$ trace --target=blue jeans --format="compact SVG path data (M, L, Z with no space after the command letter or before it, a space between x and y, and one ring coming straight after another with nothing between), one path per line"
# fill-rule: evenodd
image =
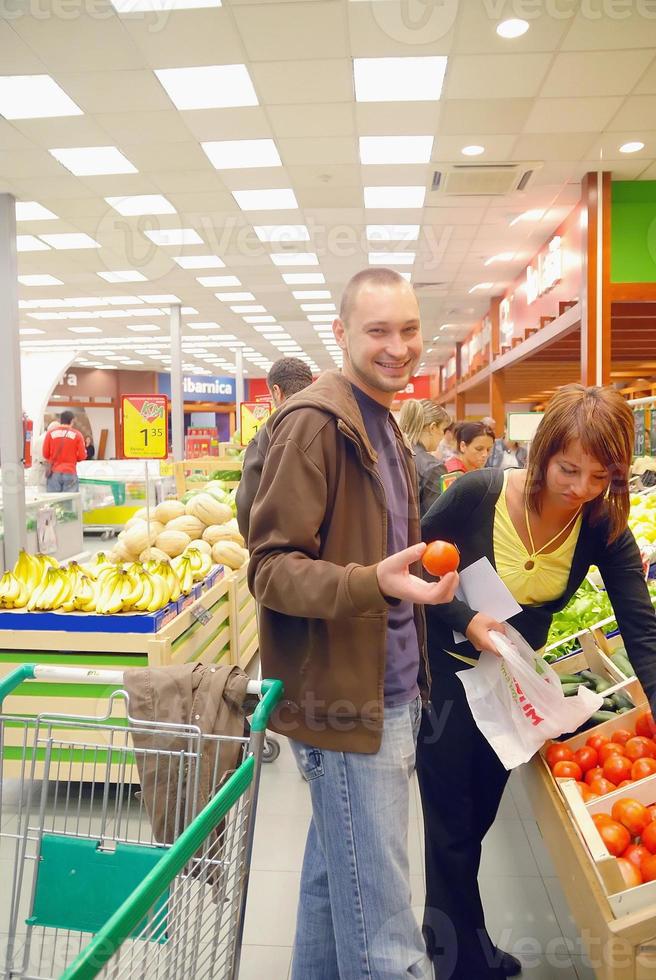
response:
M46 487L48 492L77 492L79 489L79 482L76 474L72 473L53 471L47 479Z
M433 977L421 932L412 911L407 846L410 780L414 771L416 738L421 717L421 701L417 699L408 705L385 710L384 732L380 751L375 754L342 753L317 749L299 742L290 742L300 769L310 786L313 811L303 865L291 980L396 980Z

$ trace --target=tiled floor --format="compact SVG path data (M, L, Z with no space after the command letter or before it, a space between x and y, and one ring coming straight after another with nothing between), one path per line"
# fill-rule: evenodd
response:
M481 874L481 887L490 931L495 941L524 960L524 980L594 980L594 974L585 961L581 943L519 777L515 774L510 781L497 822L485 841ZM240 976L240 980L286 980L289 976L296 907L305 836L310 814L309 793L297 771L289 746L281 739L281 757L274 763L263 767ZM423 897L422 831L418 789L414 786L409 847L414 902L419 916Z

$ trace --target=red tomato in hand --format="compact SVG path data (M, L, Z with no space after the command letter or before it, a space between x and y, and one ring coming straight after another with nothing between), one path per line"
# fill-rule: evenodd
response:
M585 773L585 782L590 786L593 781L598 778L603 778L603 767L594 767L594 768Z
M651 740L642 736L637 736L630 739L624 747L624 753L631 761L635 761L641 758L653 758L654 756Z
M638 780L654 774L656 771L656 760L650 757L637 759L632 765L631 776L632 780Z
M636 721L636 735L642 736L650 739L656 737L656 723L651 712L647 711L639 715Z
M631 778L632 772L632 764L629 759L618 755L611 755L605 762L603 766L603 777L616 785L623 781Z
M649 824L651 821L651 816L647 808L637 800L629 798L625 798L615 802L612 808L611 814L613 819L617 821L627 828L633 837L638 837Z
M598 754L596 750L589 746L584 746L574 753L574 759L584 773L598 766Z
M573 762L575 759L574 753L565 745L557 743L553 743L548 746L545 755L547 763L552 770L556 763L560 761L566 761Z
M621 745L625 745L628 740L633 737L633 733L626 729L616 729L612 734L612 740L613 742Z
M589 737L586 742L586 745L591 747L598 751L601 746L602 745L610 742L610 738L602 734L597 734Z
M438 576L442 576L457 570L460 560L460 555L456 546L450 543L443 541L435 541L428 544L426 549L423 554L422 561L424 567L431 575Z
M631 843L624 853L623 851L622 857L632 863L639 869L644 859L650 857L651 853L644 846Z
M643 883L643 877L640 868L630 861L621 857L617 857L617 863L623 877L627 888L635 887Z
M641 844L649 850L652 854L656 854L656 822L653 821L646 826L641 835Z
M592 791L598 795L602 796L615 791L616 787L614 783L603 777L597 777L589 784Z
M552 772L555 778L572 778L578 781L582 780L583 774L581 768L576 762L564 761L557 761L553 768Z
M622 756L626 755L624 746L611 741L602 745L598 751L599 763L602 767L612 755Z
M628 830L621 824L616 821L612 820L597 827L598 831L609 853L614 856L619 857L624 852L631 842L631 838Z

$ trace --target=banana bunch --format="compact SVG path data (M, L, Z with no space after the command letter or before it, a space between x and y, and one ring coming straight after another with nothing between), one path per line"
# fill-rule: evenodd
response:
M6 609L21 608L26 605L29 597L29 593L27 585L12 572L5 572L0 579L0 608Z
M193 543L191 543L180 558L188 558L190 563L194 582L203 580L210 572L212 565L212 560L210 555L198 548L194 548ZM176 563L180 559L174 559L172 565L177 572Z
M61 608L65 611L71 611L74 607L74 578L68 574L68 570L50 565L46 569L45 574L28 599L26 607L28 611L38 610L43 611L53 611Z
M115 565L111 563L104 552L98 552L91 561L79 566L85 575L95 581L103 571L116 569Z
M166 606L172 599L170 586L163 576L151 574L136 562L125 568L113 566L100 572L96 584L95 610L99 614L115 614L120 612L139 611L153 612Z
M42 554L32 555L21 549L13 570L13 575L26 587L28 595L32 594L42 581L48 568L58 568L58 563L54 558Z
M153 571L153 576L157 578L161 577L169 591L170 601L176 602L181 593L181 585L179 577L174 570L170 561L162 560L156 563L156 567Z
M183 554L173 559L171 563L172 569L177 576L179 580L181 591L184 595L189 595L192 590L194 582L194 575L192 567L192 558L187 554Z

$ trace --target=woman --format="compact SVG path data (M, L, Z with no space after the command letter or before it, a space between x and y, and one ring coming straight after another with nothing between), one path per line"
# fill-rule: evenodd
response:
M443 437L437 448L433 454L438 462L444 463L455 455L457 450L457 446L454 433L456 423L452 422L445 427Z
M412 445L414 452L418 479L421 517L425 515L440 492L440 479L446 470L432 455L443 437L446 426L450 424L450 417L444 409L427 399L420 400L410 399L403 403L399 417L399 426Z
M462 476L433 506L421 524L424 540L444 539L454 542L461 551L461 570L483 557L488 558L523 610L509 621L536 651L545 645L553 614L564 608L581 584L591 565L599 565L631 661L652 705L656 708L656 619L644 579L639 551L627 523L629 508L628 478L634 439L633 413L622 397L614 390L570 385L560 389L550 403L532 444L528 470L485 469ZM515 976L522 965L495 948L487 934L477 880L482 840L494 821L508 774L474 723L457 672L472 667L480 650L494 650L488 631L504 627L456 599L446 606L427 608L429 658L432 675L432 703L422 721L417 760L425 824L427 894L424 927L429 952L452 980L484 980ZM454 643L454 629L468 638L463 644Z
M446 489L456 478L465 473L480 469L485 466L495 441L494 433L482 422L460 422L455 425L454 435L456 446L456 453L445 462L445 475L442 479L442 490Z

